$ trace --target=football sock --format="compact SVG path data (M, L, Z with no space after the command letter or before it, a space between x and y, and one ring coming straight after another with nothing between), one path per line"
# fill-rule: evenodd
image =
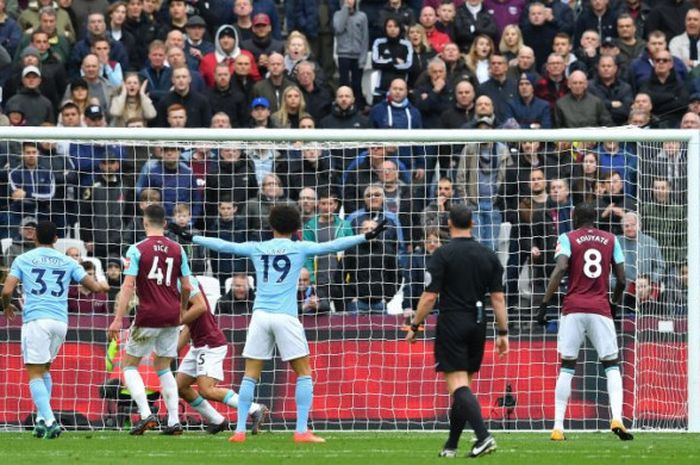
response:
M554 429L563 430L564 428L563 424L567 406L571 391L571 387L572 381L575 371L567 368L561 368L556 384L555 391L555 406Z
M481 412L481 407L477 399L469 387L464 386L456 390L454 394L455 398L459 397L464 409L467 421L471 426L479 442L489 437L489 433L485 425Z
M172 426L179 423L179 401L177 383L170 369L166 368L157 372L160 379L161 390L166 406L168 413L168 426Z
M229 407L237 408L239 401L239 395L232 390L228 390L228 391L224 398L222 402L226 405L231 406ZM260 410L260 404L252 402L248 413L254 413Z
M256 380L247 376L244 376L241 382L238 399L237 421L236 432L245 432L247 419L254 395L254 393L257 382Z
M50 372L46 372L43 376L43 381L45 385L47 392L48 392L49 400L51 399L52 389L52 378Z
M56 421L50 405L49 398L49 394L43 379L41 378L34 378L29 383L32 399L38 411L40 417L44 419L47 425L51 425Z
M218 425L224 422L225 418L215 409L212 406L209 402L200 395L195 399L189 403L191 407L195 409L208 423Z
M313 399L313 384L310 376L298 376L296 384L295 396L297 411L297 418L295 431L298 433L305 433L308 429L308 418Z
M467 421L467 410L465 397L460 392L460 388L454 393L452 405L449 414L450 426L450 430L448 439L444 446L445 449L457 449L459 440Z
M141 419L144 419L151 415L151 411L148 402L143 381L136 366L128 366L124 368L123 373L124 381L131 397L137 405Z
M614 366L606 368L607 388L612 418L618 420L622 421L622 405L623 401L622 382L620 371L618 366Z

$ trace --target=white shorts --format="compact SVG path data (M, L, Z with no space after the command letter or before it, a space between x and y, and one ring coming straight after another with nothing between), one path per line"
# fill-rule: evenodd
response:
M246 342L242 354L245 358L260 360L268 360L272 358L275 344L283 361L288 361L310 355L309 349L304 330L302 325L298 318L285 314L267 312L260 310L254 310L247 334Z
M25 364L46 364L54 361L65 339L67 331L67 323L51 319L36 319L23 324L21 330L21 343L23 358Z
M558 336L558 351L563 359L577 359L579 350L587 336L593 345L600 360L611 360L617 358L618 352L617 337L612 319L598 314L582 313L571 313L561 318Z
M138 327L132 326L129 331L129 336L126 348L126 353L131 356L142 357L148 356L153 352L160 357L168 357L175 358L177 355L177 347L179 332L179 327L150 328Z
M220 381L224 380L223 361L227 354L228 350L228 346L224 345L218 347L210 348L207 346L197 348L191 347L182 361L178 369L178 373L182 373L188 376L195 378L202 376L213 378Z

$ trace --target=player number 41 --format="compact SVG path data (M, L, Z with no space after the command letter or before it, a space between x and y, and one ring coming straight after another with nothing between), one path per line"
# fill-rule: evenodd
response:
M166 287L171 285L171 281L174 259L170 257L165 258L166 268L166 272L164 277L162 268L159 265L159 258L160 257L156 256L147 277L148 279L155 280L158 285L162 285L165 277L165 283Z

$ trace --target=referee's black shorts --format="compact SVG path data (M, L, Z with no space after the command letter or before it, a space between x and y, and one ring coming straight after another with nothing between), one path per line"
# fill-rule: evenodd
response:
M434 347L434 353L436 365L436 371L442 372L465 371L469 373L477 372L480 368L483 358L486 335L486 321L476 324L476 314L469 312L449 312L439 314L436 330L436 335Z

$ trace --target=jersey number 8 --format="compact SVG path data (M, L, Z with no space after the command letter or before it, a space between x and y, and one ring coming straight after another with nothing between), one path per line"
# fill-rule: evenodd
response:
M585 251L584 255L584 259L583 272L588 278L595 279L601 276L602 272L602 256L600 252L596 249L591 248Z

